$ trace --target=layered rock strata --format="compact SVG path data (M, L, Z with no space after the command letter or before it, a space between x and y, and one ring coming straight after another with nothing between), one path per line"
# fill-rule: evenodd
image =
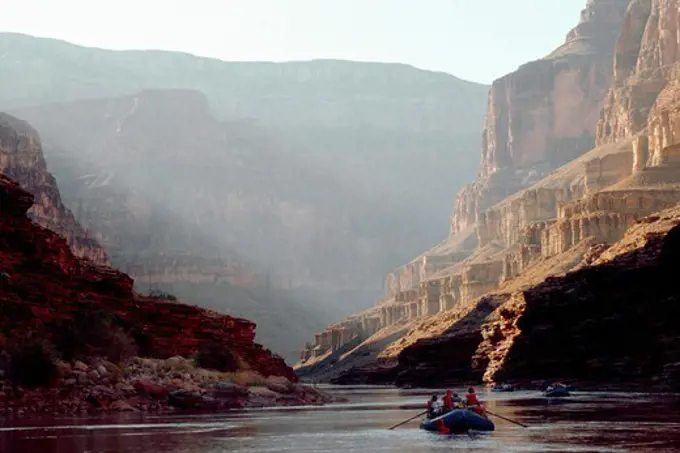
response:
M649 113L659 94L667 84L674 71L674 67L680 56L680 49L678 45L678 33L680 18L677 13L679 4L676 0L631 0L616 47L614 63L614 75L597 128L597 144L611 143L626 139L646 130Z
M62 202L55 178L47 170L38 133L26 123L8 115L0 113L0 174L4 174L22 183L22 187L34 195L36 201L30 209L28 214L39 224L63 236L72 250L77 256L89 259L96 263L105 264L109 261L106 252L88 232L76 220L73 214Z
M611 64L614 44L629 0L598 0L589 2L582 13L579 25L568 34L565 44L545 58L524 65L516 71L494 82L490 92L484 133L479 177L475 183L465 188L458 194L451 222L451 235L455 235L477 222L479 214L506 196L537 181L554 169L591 149L595 141L596 123L612 74Z
M365 339L383 328L424 319L472 302L532 268L535 264L565 252L586 240L613 242L620 238L630 224L644 215L669 206L680 200L680 193L674 190L649 194L643 189L603 192L598 191L630 176L632 172L632 152L629 143L619 147L607 147L593 151L555 172L552 176L509 198L480 214L480 220L472 231L476 237L477 250L464 252L458 249L446 256L432 259L432 255L426 254L406 266L400 274L401 280L394 276L389 277L386 296L372 309L352 317L359 322L371 327L362 331ZM315 342L310 345L312 349L319 345Z
M646 218L634 225L620 242L606 251L590 266L562 277L549 279L539 285L517 294L499 308L482 330L484 341L480 344L475 359L476 368L484 371L486 381L567 378L584 382L620 382L680 388L680 340L674 320L680 315L675 276L677 272L676 264L680 253L680 209L676 207Z

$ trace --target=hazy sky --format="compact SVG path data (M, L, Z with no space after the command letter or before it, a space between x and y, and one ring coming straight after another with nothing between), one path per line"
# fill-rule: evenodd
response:
M444 71L469 80L489 82L525 62L545 55L562 42L568 30L578 22L580 10L585 6L585 0L115 0L6 0L0 9L0 31L10 31L62 39L84 45L117 49L154 49L177 50L228 60L268 60L279 61L327 58L408 63L421 68Z

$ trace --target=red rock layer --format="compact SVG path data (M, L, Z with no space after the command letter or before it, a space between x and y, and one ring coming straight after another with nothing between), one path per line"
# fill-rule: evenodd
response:
M102 264L108 263L108 258L103 248L78 224L73 215L63 204L55 179L47 170L41 147L40 139L37 132L26 123L8 115L0 113L0 173L8 176L21 183L22 187L34 195L36 201L30 209L29 214L39 224L63 236L76 256L90 259L94 262Z
M40 329L50 335L61 321L72 319L79 311L95 309L114 314L125 324L141 334L146 340L140 349L142 355L159 358L165 358L177 355L190 357L198 351L208 349L232 354L245 366L266 376L277 375L296 381L296 376L283 360L254 342L255 325L251 322L176 302L165 302L137 296L132 290L133 282L129 276L105 266L100 266L74 256L64 239L52 232L30 221L26 214L35 198L6 176L0 175L0 307L0 326L9 338L28 329Z

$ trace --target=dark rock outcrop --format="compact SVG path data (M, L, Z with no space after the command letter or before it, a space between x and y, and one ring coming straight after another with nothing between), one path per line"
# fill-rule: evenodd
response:
M35 198L4 175L0 175L0 303L0 323L4 334L8 339L28 331L38 332L45 340L53 341L60 333L59 329L83 311L94 311L111 315L135 338L141 356L167 358L178 355L189 357L202 350L224 350L235 356L245 366L265 376L276 375L296 380L295 373L278 357L254 342L254 324L246 320L231 317L177 302L164 301L136 295L132 290L133 280L125 274L74 256L63 238L54 233L31 222L26 213Z
M458 320L444 333L434 338L421 340L403 350L398 357L398 366L392 371L396 378L396 384L402 386L433 387L464 382L477 382L481 380L483 370L471 368L470 359L474 354L483 338L480 327L486 319L504 299L500 297L488 297L479 302L475 308L467 313Z
M630 229L622 241L601 255L593 265L559 278L552 278L515 296L498 310L498 317L484 327L484 341L480 346L475 359L478 369L485 370L485 378L490 381L550 379L565 378L591 384L600 382L650 385L677 390L680 386L680 379L671 371L680 361L680 338L676 321L680 316L680 299L676 284L677 264L680 254L680 208L673 208L644 219Z

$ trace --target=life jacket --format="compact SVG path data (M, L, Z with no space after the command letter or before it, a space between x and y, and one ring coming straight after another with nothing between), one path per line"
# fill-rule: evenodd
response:
M453 397L447 394L443 398L443 407L448 410L450 410L454 408Z
M484 407L480 404L481 405L470 406L468 409L478 414L486 417L486 412Z
M436 426L439 431L444 434L449 434L450 432L449 428L447 427L442 419L439 419Z
M479 405L479 402L475 393L468 393L466 396L466 401L468 406L474 406Z

